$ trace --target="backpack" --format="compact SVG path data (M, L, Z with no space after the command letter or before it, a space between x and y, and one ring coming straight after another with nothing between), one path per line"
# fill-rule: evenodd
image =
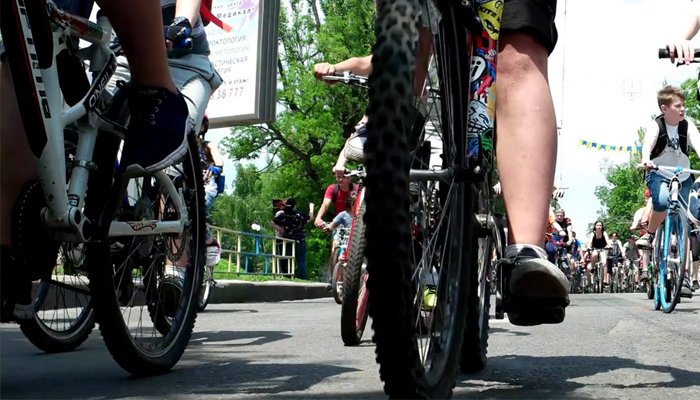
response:
M339 191L339 184L335 183L337 184L334 184L332 196L332 203L334 206L335 209L335 205ZM356 192L357 188L357 185L355 184L351 184L351 191L355 190Z
M666 128L665 119L664 121L663 115L656 117L655 120L659 128L659 134L650 156L652 160L660 155L666 147L668 134ZM680 122L678 127L679 143L680 148L683 154L688 155L688 121L684 119Z
M219 176L215 178L215 182L217 185L217 195L223 193L225 188L225 176L224 174L220 174Z
M200 7L200 14L202 22L205 27L211 22L226 32L230 32L232 28L228 25L212 14L211 10L213 0L202 0Z

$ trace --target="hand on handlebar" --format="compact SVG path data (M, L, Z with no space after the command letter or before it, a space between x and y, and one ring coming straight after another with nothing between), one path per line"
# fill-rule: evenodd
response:
M333 168L332 170L333 174L340 178L342 177L348 172L344 165L336 164Z
M672 63L676 62L676 58L679 65L684 64L688 65L692 63L696 54L694 54L695 50L693 44L688 40L679 40L665 45L669 52L669 56Z
M644 167L645 167L647 172L657 169L657 167L652 161L648 161L643 163Z
M323 76L327 76L332 75L337 71L334 65L329 63L319 63L314 66L314 74L316 78L320 80ZM332 85L336 83L335 81L325 81L327 84Z
M326 222L318 218L316 220L315 218L314 225L318 228L323 228Z

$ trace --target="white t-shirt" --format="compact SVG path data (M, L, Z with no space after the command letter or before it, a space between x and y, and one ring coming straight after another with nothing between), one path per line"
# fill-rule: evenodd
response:
M690 162L688 156L681 151L679 143L678 125L674 126L666 124L667 137L666 146L659 155L651 160L655 164L661 166L690 168ZM644 145L651 145L652 150L659 135L659 128L656 121L652 120L646 128L644 140ZM689 148L700 149L700 133L695 125L692 121L685 119L688 123L688 140ZM691 176L686 172L679 174L679 179L682 183Z

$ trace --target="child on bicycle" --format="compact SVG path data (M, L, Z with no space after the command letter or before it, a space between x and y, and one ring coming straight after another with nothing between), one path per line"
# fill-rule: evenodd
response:
M685 96L682 88L671 86L666 86L658 92L657 99L662 114L649 123L645 132L642 148L642 163L647 167L646 184L650 191L652 206L647 232L636 243L640 249L650 249L654 241L654 234L665 218L665 205L660 204L659 197L661 186L668 183L668 177L660 171L653 170L658 166L691 168L688 153L691 146L700 157L700 134L694 123L689 123L685 118ZM689 173L683 172L678 175L681 184L680 195L683 200L689 198L692 181ZM689 279L685 279L683 291L686 295L691 290Z

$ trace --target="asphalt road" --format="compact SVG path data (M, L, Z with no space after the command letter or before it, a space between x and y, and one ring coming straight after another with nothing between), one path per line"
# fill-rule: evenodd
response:
M355 348L344 347L339 334L339 306L329 299L295 302L222 305L212 305L200 315L192 343L176 368L167 375L145 379L132 379L112 361L98 334L94 334L79 350L69 354L45 355L37 351L14 325L2 325L0 333L0 399L111 399L134 398L161 399L280 398L300 399L311 398L351 399L358 398L384 398L369 332L365 343ZM652 303L642 294L573 296L565 323L556 326L516 327L505 321L492 321L489 365L485 371L473 376L459 376L455 398L511 398L700 399L700 299L684 301L671 316L652 310Z

